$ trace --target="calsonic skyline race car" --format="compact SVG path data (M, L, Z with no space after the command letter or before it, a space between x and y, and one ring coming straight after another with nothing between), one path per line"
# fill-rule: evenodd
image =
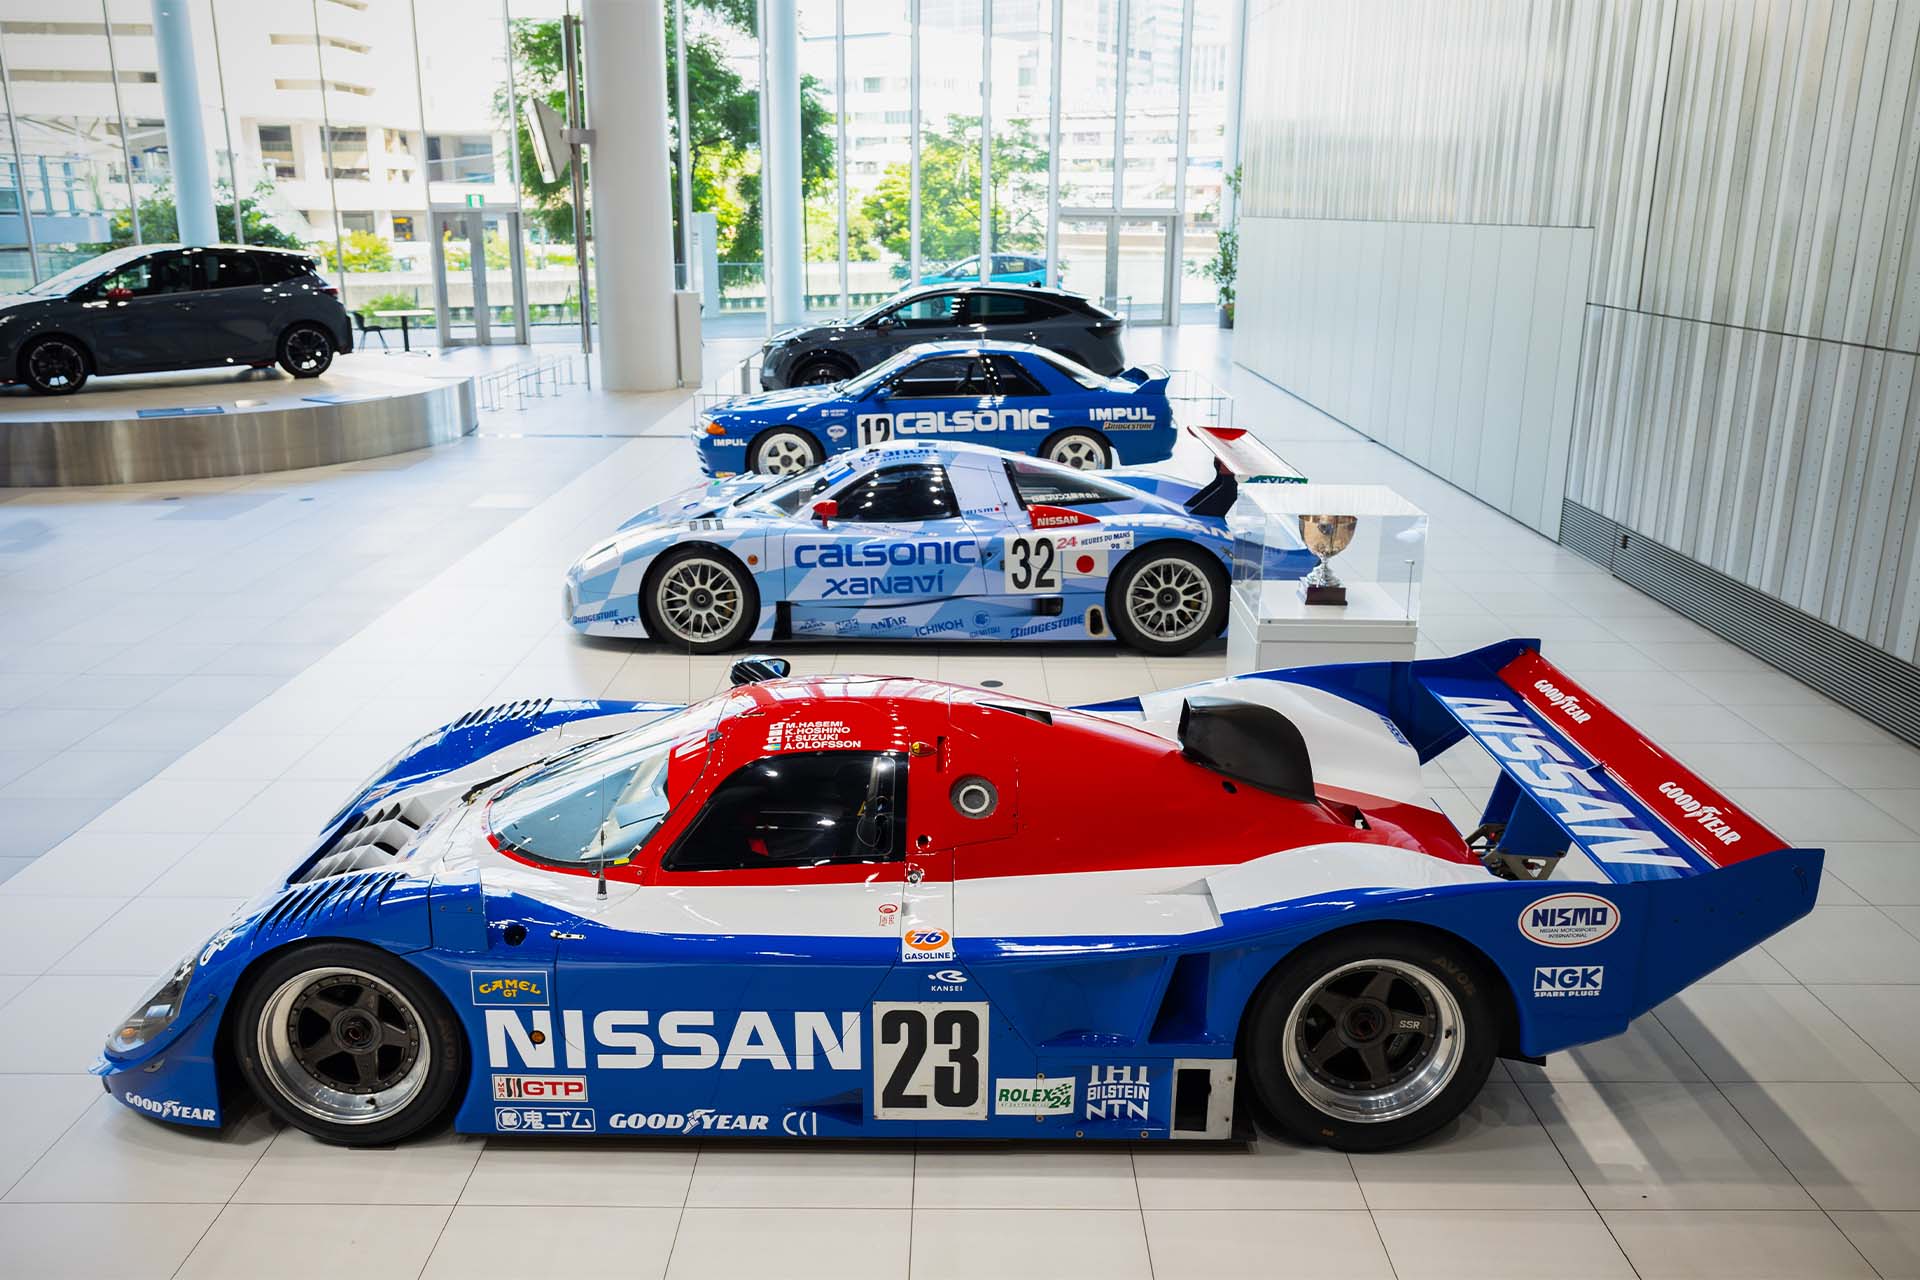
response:
M693 433L703 472L714 476L749 471L778 475L794 474L850 449L900 439L968 440L1029 454L1081 470L1160 461L1170 457L1178 436L1167 394L1169 374L1158 367L1133 367L1109 379L1061 355L1029 344L977 341L928 343L911 348L850 379L740 397L700 414Z
M1268 671L1072 710L919 679L851 675L788 680L778 658L737 663L734 689L694 706L541 700L478 711L416 741L345 805L291 872L181 961L115 1030L95 1068L114 1097L158 1120L216 1128L250 1092L287 1122L330 1142L385 1145L451 1117L461 1132L1140 1140L1245 1136L1252 1117L1293 1138L1357 1152L1390 1148L1434 1132L1476 1097L1497 1055L1533 1057L1605 1038L1813 907L1824 855L1784 843L1549 664L1532 641L1507 641L1457 658ZM1471 845L1427 796L1419 765L1469 735L1502 767ZM1090 779L1116 803L1087 804Z
M570 567L564 583L563 616L589 635L660 639L700 653L727 651L753 641L824 638L983 640L1118 640L1150 654L1178 654L1211 640L1225 625L1233 543L1223 519L1241 482L1294 482L1302 478L1244 430L1191 427L1213 456L1214 480L1203 485L1150 470L1084 472L964 442L871 446L781 481L750 474L704 485L640 513ZM1267 576L1295 579L1317 562L1303 547L1268 553Z

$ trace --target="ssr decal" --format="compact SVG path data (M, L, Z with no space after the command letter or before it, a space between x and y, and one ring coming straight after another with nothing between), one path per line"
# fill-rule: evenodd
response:
M546 974L538 970L476 970L471 973L472 1003L477 1006L509 1005L546 1005L548 1001Z
M1519 917L1519 931L1531 941L1547 947L1566 948L1587 946L1611 936L1622 922L1618 906L1606 899L1585 893L1564 893L1537 900L1522 911Z
M1085 1095L1084 1117L1089 1120L1122 1120L1132 1122L1147 1122L1150 1113L1151 1089L1148 1066L1096 1065L1090 1068Z
M861 445L886 443L897 436L993 433L1016 431L1045 431L1051 429L1051 410L1047 408L988 408L984 409L864 413L856 415L857 438Z
M1595 965L1535 967L1532 994L1537 998L1593 997L1602 994L1605 966Z
M532 1100L577 1103L589 1101L586 1077L578 1075L548 1076L494 1075L493 1080L493 1097L495 1101L511 1101Z
M603 1010L590 1016L581 1009L558 1010L561 1035L556 1037L556 1010L487 1009L485 1015L487 1066L499 1070L548 1071L560 1067L570 1070L699 1070L854 1071L861 1067L861 1015L858 1011L722 1012L703 1010Z
M1039 1077L1032 1079L997 1079L994 1088L994 1112L1000 1115L1067 1115L1074 1111L1076 1081L1071 1077L1056 1079Z

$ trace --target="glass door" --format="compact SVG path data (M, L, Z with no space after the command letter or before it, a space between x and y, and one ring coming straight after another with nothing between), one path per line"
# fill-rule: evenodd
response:
M517 209L462 208L433 210L432 218L436 317L444 346L486 345L528 342L524 252Z
M1063 210L1059 222L1058 245L1061 286L1094 298L1133 324L1157 325L1173 323L1172 218L1166 215L1117 213L1097 210Z

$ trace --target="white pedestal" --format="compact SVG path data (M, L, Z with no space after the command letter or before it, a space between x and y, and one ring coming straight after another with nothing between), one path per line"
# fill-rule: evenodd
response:
M1414 660L1418 621L1407 616L1404 606L1376 583L1349 583L1347 606L1309 606L1303 602L1297 580L1261 583L1257 616L1241 583L1231 595L1227 665L1231 674L1325 663Z

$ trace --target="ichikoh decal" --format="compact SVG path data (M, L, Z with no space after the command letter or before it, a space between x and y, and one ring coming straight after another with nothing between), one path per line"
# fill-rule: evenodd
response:
M1605 898L1583 893L1564 893L1537 900L1521 912L1518 923L1521 933L1530 940L1544 946L1559 948L1584 947L1608 938L1618 927L1621 919L1618 907Z

